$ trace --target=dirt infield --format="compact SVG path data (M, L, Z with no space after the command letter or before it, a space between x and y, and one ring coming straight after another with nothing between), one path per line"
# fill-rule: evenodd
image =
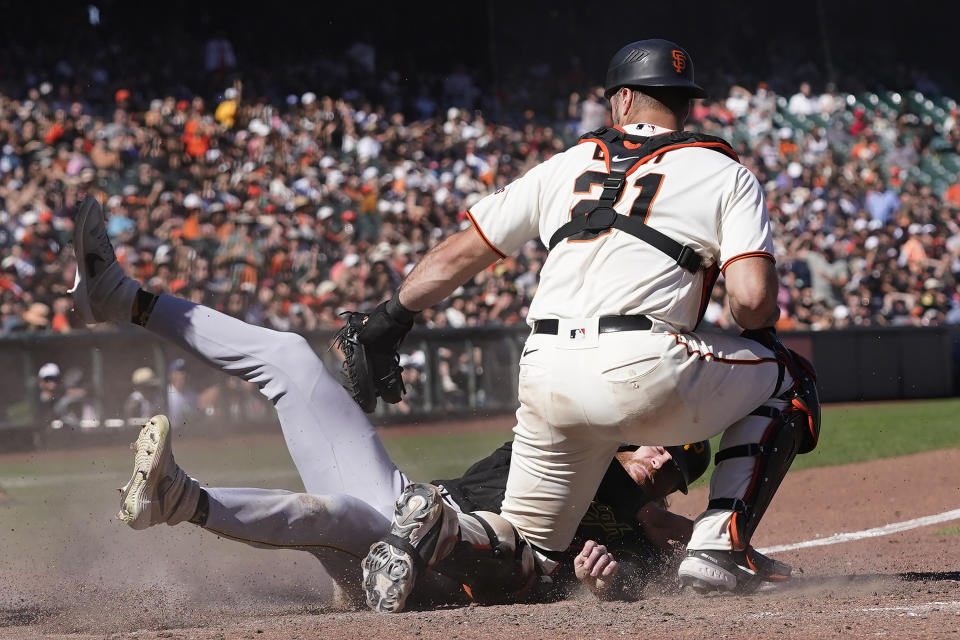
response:
M117 533L117 524L83 506L61 513L64 530L40 549L0 547L0 638L268 638L335 638L342 640L366 638L603 638L625 636L660 638L960 637L960 521L948 514L942 522L890 534L827 545L776 552L775 556L795 566L793 582L744 597L651 593L638 603L599 603L588 595L557 604L457 608L386 615L340 609L331 603L330 585L320 577L315 560L304 554L253 550L189 527ZM857 532L960 509L960 449L837 467L791 472L754 540L759 548L823 539L842 532ZM705 502L705 488L673 501L672 509L694 516ZM25 523L10 523L0 502L0 540ZM161 556L166 560L160 568L152 561Z

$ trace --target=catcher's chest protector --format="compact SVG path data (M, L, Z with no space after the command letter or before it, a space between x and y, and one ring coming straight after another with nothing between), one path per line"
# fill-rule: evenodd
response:
M626 177L636 166L644 164L670 150L687 147L699 147L713 149L739 162L738 156L722 138L694 132L675 131L648 137L630 135L618 129L601 128L583 135L578 143L593 142L599 146L594 158L607 162L609 176L603 181L603 190L598 200L581 202L587 210L574 211L573 219L559 228L552 236L549 245L551 250L560 242L568 238L590 239L613 228L620 229L652 245L675 260L679 266L694 273L701 268L701 259L694 251L643 223L642 216L621 216L612 209L613 205L620 197L626 182ZM641 197L634 204L634 209L646 207ZM620 157L635 160L627 163L613 161Z
M628 175L635 167L646 163L671 150L688 147L700 147L714 150L739 162L739 158L727 142L718 137L694 132L676 131L647 137L628 134L621 129L601 128L583 135L578 143L593 142L598 146L593 159L606 161L608 170L600 197L594 201L584 199L572 213L572 219L557 230L550 239L549 250L565 239L589 240L615 228L630 234L654 247L674 260L678 266L694 274L702 269L702 259L696 251L644 223L644 212L651 202L643 198L637 198L629 215L618 214L612 207L621 197ZM719 274L718 265L713 265L705 274L707 281L707 291L711 290ZM702 319L707 304L703 304L698 319ZM633 162L616 162L617 158L629 159Z

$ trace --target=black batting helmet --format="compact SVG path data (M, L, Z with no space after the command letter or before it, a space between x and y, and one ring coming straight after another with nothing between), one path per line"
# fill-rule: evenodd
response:
M694 82L694 71L692 59L682 47L671 41L660 39L649 39L630 43L618 51L612 58L607 71L604 94L608 98L621 87L667 87L685 90L694 98L707 98L707 92Z
M665 447L670 453L679 470L682 477L682 485L677 488L686 495L688 489L688 485L699 478L708 469L711 453L710 440L704 440L699 442L676 446Z

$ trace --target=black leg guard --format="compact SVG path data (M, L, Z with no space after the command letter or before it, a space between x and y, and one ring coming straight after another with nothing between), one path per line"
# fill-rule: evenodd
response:
M730 548L721 550L714 547L689 549L678 570L681 585L703 592L718 590L749 593L765 582L776 582L790 579L791 566L759 554L749 545L753 535L796 455L811 451L817 444L820 428L820 406L814 370L808 361L783 346L771 330L761 330L742 334L763 344L775 353L780 366L773 401L752 411L751 415L770 419L766 424L756 418L745 421L742 427L748 429L746 438L735 435L737 442L748 442L722 448L715 457L718 468L714 473L732 473L737 493L747 480L741 497L718 497L710 500L707 508L733 512L727 526ZM752 467L748 461L728 462L729 468L723 463L738 458L753 458ZM784 381L790 381L789 389L783 390ZM751 442L762 429L758 442Z
M792 422L785 422L781 416L773 419L766 430L760 443L736 446L719 451L715 457L715 465L731 458L751 456L756 458L753 475L743 498L713 498L708 504L708 509L722 509L735 511L728 528L734 550L743 550L748 546L753 533L797 453L799 446L797 432Z
M766 416L772 419L759 443L735 446L716 452L715 465L735 457L756 457L756 462L752 479L743 498L715 498L709 502L708 509L727 509L735 512L730 522L729 531L734 550L748 549L754 531L797 454L812 451L817 444L820 428L820 404L813 367L806 359L780 345L777 358L782 358L793 379L793 384L788 390L778 395L778 399L789 402L789 406L782 411L765 405L753 411L752 415Z
M515 602L525 597L536 582L537 576L533 549L508 521L497 514L487 512L461 513L461 539L449 554L433 567L434 571L463 585L464 590L472 600L485 604ZM479 526L469 526L472 520Z
M802 434L800 438L798 453L803 454L812 451L818 443L821 423L821 407L816 382L816 374L812 364L805 358L791 350L787 350L790 357L788 365L794 380L793 386L779 397L792 403L789 410L795 413L794 419L807 422L802 428L798 425Z
M816 446L819 438L821 411L815 370L811 362L796 352L785 347L772 328L742 331L741 336L758 342L773 351L778 361L779 367L778 379L774 396L791 403L790 409L806 414L808 423L797 452L801 454L811 452ZM792 386L781 394L781 386L784 379L784 370L789 371L793 380Z

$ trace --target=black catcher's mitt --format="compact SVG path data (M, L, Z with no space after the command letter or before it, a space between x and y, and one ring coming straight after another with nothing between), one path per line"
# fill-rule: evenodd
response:
M377 395L388 403L398 403L406 391L402 378L402 368L399 364L399 345L412 327L412 314L399 306L394 300L378 305L371 314L349 311L342 313L348 320L335 336L335 344L345 356L344 367L347 380L346 387L363 411L370 413L375 409Z
M376 407L377 393L365 346L357 341L357 336L367 317L365 313L348 311L340 315L346 316L346 323L335 335L334 344L344 356L343 366L345 387L355 401L365 413L372 413Z

